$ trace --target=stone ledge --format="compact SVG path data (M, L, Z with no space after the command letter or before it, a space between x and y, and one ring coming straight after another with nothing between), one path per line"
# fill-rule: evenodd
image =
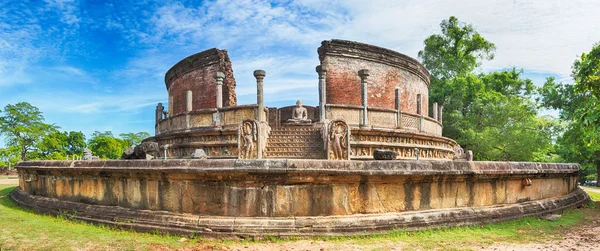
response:
M341 216L299 217L218 217L171 213L164 211L139 210L114 206L91 205L82 203L64 201L38 196L32 196L24 192L19 187L8 194L12 201L21 206L32 209L39 213L47 213L55 215L63 215L71 219L126 228L131 228L141 231L152 232L156 231L187 235L198 234L208 237L251 237L276 236L281 237L304 236L324 236L365 235L384 232L392 229L413 230L484 224L510 220L531 216L539 216L558 212L571 208L579 207L589 200L589 196L582 190L578 189L568 195L558 198L546 199L515 204L465 208L456 208L377 214L361 214Z
M149 172L184 173L239 173L302 174L335 175L380 175L387 176L395 175L418 176L451 175L461 175L465 176L472 175L482 176L493 175L560 175L577 173L580 168L579 164L555 163L513 162L447 161L423 160L373 161L340 161L293 159L233 160L235 159L223 160L211 159L205 160L179 159L177 160L109 160L79 161L29 161L17 163L16 168L22 171L33 170L42 170L68 172L95 172L100 171L123 172L141 171Z

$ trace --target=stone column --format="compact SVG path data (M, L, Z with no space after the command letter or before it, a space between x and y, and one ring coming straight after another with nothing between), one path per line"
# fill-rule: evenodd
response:
M216 95L216 106L217 110L216 112L212 114L213 118L213 125L217 126L221 126L222 118L222 116L219 110L223 105L223 81L226 75L222 72L218 71L219 72L215 72L214 77L216 81L217 90Z
M155 116L155 135L158 135L160 132L160 127L159 123L162 119L163 114L164 110L162 103L158 103L157 107L156 105Z
M320 65L316 67L316 72L318 73L319 83L319 109L320 117L319 121L323 123L326 119L326 113L325 109L326 99L326 84L325 79L327 70L322 66Z
M365 126L368 125L368 92L367 79L369 75L369 71L366 69L362 69L358 71L358 73L361 79L362 87L362 99L363 113L363 117L360 124L361 126Z
M263 86L263 82L266 75L266 72L263 70L255 70L254 73L257 83L257 94L258 114L258 122L265 121L264 112L264 101Z
M438 119L438 104L439 103L435 102L433 104L433 119L437 121Z
M396 116L396 128L402 128L402 116L400 100L400 90L401 89L397 88L395 90L395 108L397 113Z
M442 120L443 110L444 106L440 106L438 110L438 120L442 125L443 123L443 118Z
M168 113L169 117L173 116L173 106L174 108L173 100L173 96L171 95L169 95L168 102Z
M190 90L186 91L186 113L185 118L186 128L190 128L190 124L191 118L190 112L191 112L193 108L192 101L192 92L193 91Z
M158 123L162 118L162 111L164 111L164 106L163 108L162 103L158 103L157 107L156 105L155 114L155 123Z
M401 89L397 88L395 90L395 106L394 106L397 111L401 110L400 105L401 107L400 100L400 90Z
M186 112L191 112L193 108L192 103L192 91L188 90L187 92L186 90Z
M417 114L421 115L422 113L422 106L421 108L422 104L422 98L421 94L417 94Z
M222 72L216 72L214 76L216 81L217 88L216 101L216 108L222 108L223 100L223 81L225 77L225 74Z

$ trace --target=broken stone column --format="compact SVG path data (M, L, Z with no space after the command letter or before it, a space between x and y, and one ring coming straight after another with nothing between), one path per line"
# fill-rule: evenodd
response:
M264 121L266 120L264 110L264 105L263 82L266 75L266 72L263 70L255 70L254 73L257 83L257 96L258 112L258 116L257 116L259 123L260 121Z
M216 99L216 108L222 108L223 104L223 81L225 77L225 75L224 73L219 71L220 72L216 72L214 76L216 81L217 90Z
M320 65L316 67L316 72L318 73L319 83L319 109L320 117L319 121L323 123L326 119L325 105L326 103L326 84L325 80L326 74L326 69Z
M433 119L437 121L438 119L438 104L439 103L435 102L433 104Z
M438 110L438 120L442 125L443 123L443 118L442 120L443 110L444 106L440 106Z
M362 87L362 96L363 116L360 125L364 126L368 125L368 92L367 79L369 75L369 71L366 69L362 69L358 71L358 73L361 79Z
M163 112L164 112L164 108L162 104L163 103L158 103L155 110L155 122L157 125L159 121L162 120Z

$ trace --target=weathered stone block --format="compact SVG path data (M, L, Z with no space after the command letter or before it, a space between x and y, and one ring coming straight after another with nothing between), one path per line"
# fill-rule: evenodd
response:
M394 160L396 159L397 153L393 151L385 150L374 150L373 155L374 159L377 160Z

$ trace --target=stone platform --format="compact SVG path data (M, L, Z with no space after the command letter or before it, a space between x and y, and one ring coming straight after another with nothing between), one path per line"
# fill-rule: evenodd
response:
M293 236L367 234L401 227L406 230L489 223L551 213L582 205L590 198L577 186L578 164L521 163L517 162L408 161L350 161L290 160L218 160L37 161L19 163L20 185L9 197L18 204L42 213L61 214L77 219L98 223L130 227L144 231L159 231L190 234L195 233L211 236Z

